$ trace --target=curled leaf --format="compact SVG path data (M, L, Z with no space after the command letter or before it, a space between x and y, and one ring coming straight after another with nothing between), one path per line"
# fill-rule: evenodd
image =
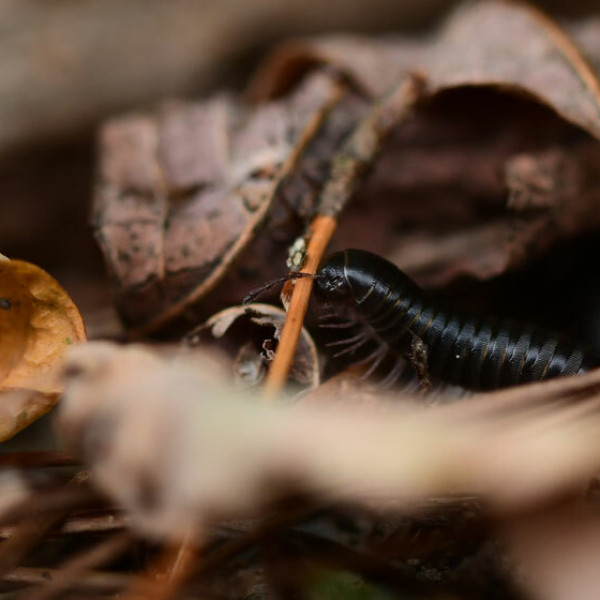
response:
M187 337L187 343L192 345L205 344L216 341L233 356L232 365L235 380L243 387L255 387L261 384L269 364L273 358L273 351L280 338L286 314L282 309L268 304L255 303L250 305L230 307L214 315L205 323L191 332ZM307 330L303 328L290 374L290 380L303 388L313 389L317 387L320 381L319 364L315 343Z
M321 63L327 64L341 71L366 93L375 98L389 90L407 72L421 72L431 94L462 86L478 86L500 88L509 93L526 94L549 106L567 120L581 127L596 137L600 137L600 85L593 70L586 62L576 44L554 21L526 3L511 3L500 0L486 0L476 3L465 3L452 13L436 35L421 38L407 37L370 38L353 35L324 36L283 45L267 59L250 86L254 97L265 99L284 92L292 86L301 73Z
M302 73L324 63L342 73L376 103L394 87L399 88L408 73L419 73L424 87L416 115L397 120L397 134L382 154L374 174L365 182L341 223L338 238L345 238L339 247L363 245L398 260L399 264L426 285L441 285L464 273L485 279L519 266L547 250L554 242L599 228L596 176L599 151L595 139L600 138L600 85L595 70L586 62L576 44L581 42L597 68L596 30L587 21L569 26L573 39L556 23L528 4L486 0L476 3L466 3L453 12L440 29L429 36L377 38L351 35L332 35L292 42L275 51L265 62L250 87L254 97L263 100L289 91ZM344 181L333 172L324 189L339 187ZM377 237L365 232L365 210ZM358 120L356 132L365 124Z
M86 339L84 323L78 309L63 288L47 273L33 264L17 260L0 260L0 338L2 342L2 351L0 355L0 440L6 440L48 411L56 402L62 387L58 378L57 368L69 346Z

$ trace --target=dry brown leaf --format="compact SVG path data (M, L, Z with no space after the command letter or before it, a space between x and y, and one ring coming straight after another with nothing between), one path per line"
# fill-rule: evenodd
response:
M600 139L600 87L596 75L583 58L575 43L549 18L530 5L499 0L485 0L477 3L466 3L451 14L439 32L433 36L420 38L370 38L358 36L327 36L284 45L267 59L251 84L252 95L264 99L280 94L293 85L302 72L299 65L307 69L319 63L325 63L340 70L373 98L380 96L396 84L407 71L419 72L427 83L430 94L462 86L502 87L509 93L520 93L532 96L538 101L548 105L566 119Z
M208 374L181 364L168 365L139 348L120 348L103 342L73 348L67 361L66 393L61 415L62 430L88 463L99 485L127 508L142 531L159 536L183 536L194 526L203 527L214 519L255 515L283 494L301 491L325 501L351 501L403 511L415 509L426 497L462 494L479 496L499 514L528 510L568 494L582 492L590 476L600 467L600 371L475 397L459 403L427 409L390 404L370 410L355 403L345 408L330 402L267 407L227 389Z
M424 100L463 88L464 106L461 122L449 128L457 113L447 112L418 114L416 122L400 124L398 135L383 154L375 172L359 194L365 207L349 207L346 228L343 220L336 247L363 245L399 259L398 263L425 284L443 284L464 272L482 278L492 277L531 260L558 239L599 228L600 191L594 182L600 148L567 143L551 114L540 120L541 111L533 121L556 134L545 138L528 121L532 109L525 108L507 117L490 98L478 101L490 104L484 118L475 118L482 110L476 99L470 106L468 89L490 89L515 98L527 98L548 108L596 138L600 137L600 87L595 73L584 61L574 42L553 22L529 5L490 0L465 5L454 12L436 35L430 37L377 39L355 36L328 36L289 43L269 57L251 85L252 96L263 99L286 92L303 71L324 63L340 71L372 98L377 98L401 81L406 72L418 72L424 81ZM446 247L451 253L439 252L432 262L426 247ZM543 204L539 203L540 172L547 178ZM364 231L365 210L377 237ZM477 137L468 132L470 126L484 132ZM498 123L504 124L500 136L495 128ZM402 237L395 235L394 228L402 228ZM514 171L528 161L530 168ZM570 27L582 39L580 28ZM522 207L538 209L524 214ZM562 187L565 171L569 185ZM474 112L471 125L468 121L470 109ZM425 240L414 247L411 240Z
M446 24L438 41L437 50L427 62L427 77L433 90L438 91L458 86L475 85L506 87L507 91L530 95L540 102L546 104L567 120L581 127L595 137L600 139L600 86L596 75L582 57L574 43L561 30L557 24L531 6L524 4L489 0L460 8Z
M16 260L0 260L0 338L2 342L2 353L0 357L0 441L6 440L47 412L56 402L62 387L58 377L57 368L69 346L86 340L84 323L78 310L63 288L47 273L33 264Z
M322 119L340 98L341 85L330 77L316 73L285 100L265 104L251 110L229 98L220 97L200 104L173 104L165 106L154 115L140 115L109 122L101 132L102 157L100 169L100 184L94 202L94 222L97 235L115 282L117 303L122 316L129 325L153 328L176 316L215 286L237 256L249 243L266 216L283 179L290 174L304 147L314 136Z
M395 124L398 135L383 154L373 175L359 191L365 206L350 207L336 246L358 244L390 255L401 243L404 267L419 265L412 273L425 282L445 283L462 272L486 279L529 261L556 240L600 227L600 190L593 176L600 160L598 144L564 143L566 129L577 126L596 138L600 138L600 85L571 39L550 20L528 5L489 0L465 5L454 12L440 30L429 36L373 38L350 36L330 36L294 42L275 52L252 82L250 96L262 101L252 109L223 97L196 104L172 104L152 114L130 116L105 125L101 137L100 185L95 200L95 229L114 279L118 308L127 325L145 330L159 327L205 297L226 274L239 295L249 290L229 271L237 258L236 273L259 272L263 281L272 277L273 258L281 249L267 243L268 238L293 239L300 233L298 221L290 232L275 217L266 222L267 212L280 216L289 208L303 219L313 216L323 193L338 212L371 171L377 153L371 150L348 179L347 163L373 134L367 103L381 104L395 86L406 84L408 74L417 72L425 87L416 117L407 108L380 121L387 128ZM462 120L456 124L453 113L427 114L432 101L461 88L469 98L475 89L488 89L537 106L537 130L530 122L531 105L518 120L510 112L503 115L504 130L489 129L497 116L493 103L484 119L470 124L478 135L467 134L470 110L466 101ZM452 246L453 253L439 263L425 264L420 249L404 242L404 235L418 234L435 246ZM324 63L355 85L348 89L317 69ZM569 187L552 186L566 171L574 176ZM264 224L267 234L250 245L259 224ZM219 294L205 315L226 304ZM553 162L546 159L557 147L562 158ZM540 172L549 174L540 195ZM485 229L490 237L472 234ZM352 224L363 232L357 236Z

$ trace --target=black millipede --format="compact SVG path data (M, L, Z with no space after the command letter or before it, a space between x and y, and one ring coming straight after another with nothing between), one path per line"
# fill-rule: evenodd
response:
M314 277L316 298L339 313L348 308L367 330L339 343L354 351L369 339L377 341L378 349L367 358L371 361L370 373L390 352L397 360L387 379L393 382L402 370L400 362L415 365L410 356L416 340L424 351L427 373L435 381L457 385L469 390L489 390L585 372L600 365L600 352L557 333L534 325L518 323L511 320L475 316L449 308L446 304L423 290L398 268L380 256L361 250L345 250L331 256Z

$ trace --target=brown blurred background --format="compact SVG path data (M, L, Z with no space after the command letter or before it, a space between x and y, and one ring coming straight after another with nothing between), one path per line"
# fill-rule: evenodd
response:
M277 42L290 37L340 30L369 33L419 32L431 27L459 2L449 0L286 0L0 0L0 253L30 260L49 270L65 284L83 308L106 303L107 293L100 254L94 243L87 222L94 167L94 136L98 125L105 117L174 96L199 97L219 88L241 90L261 57ZM598 10L596 0L546 0L537 4L561 18L593 17Z

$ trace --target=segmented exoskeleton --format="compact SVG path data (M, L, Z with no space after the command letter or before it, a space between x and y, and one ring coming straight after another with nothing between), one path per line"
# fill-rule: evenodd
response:
M528 382L581 373L600 365L600 354L585 345L573 341L559 334L534 326L501 319L478 317L450 309L442 302L431 297L393 264L375 254L358 250L345 250L330 257L315 277L315 292L318 299L336 308L351 308L367 329L339 343L347 346L342 352L353 351L374 338L379 346L369 357L371 373L391 351L398 359L387 379L390 383L400 375L406 360L418 370L410 356L413 348L424 345L427 372L435 380L474 390L490 390Z

